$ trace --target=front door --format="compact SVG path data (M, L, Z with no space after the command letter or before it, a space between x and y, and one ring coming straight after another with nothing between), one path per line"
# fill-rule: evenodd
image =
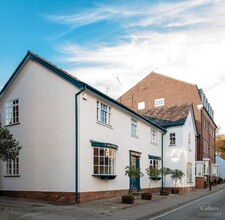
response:
M137 168L140 168L140 157L136 152L135 154L131 152L130 157L130 162L131 166L133 166ZM140 177L139 177L134 180L132 181L130 178L130 191L131 191L135 190L140 191Z

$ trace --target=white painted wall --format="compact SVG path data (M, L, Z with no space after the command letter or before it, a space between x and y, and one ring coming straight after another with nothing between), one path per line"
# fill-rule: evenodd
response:
M178 169L182 171L185 175L182 179L182 180L178 182L177 186L182 187L195 186L195 135L194 123L191 111L190 111L184 125L180 126L175 126L167 128L167 132L164 136L164 157L163 155L164 161L164 167L168 167L172 169ZM187 164L188 162L192 163L192 183L188 183L187 180ZM174 181L170 176L166 176L166 186L169 187L174 187ZM176 135L176 145L174 146L170 146L170 133L175 133ZM191 152L188 148L188 133L191 132Z
M19 98L20 125L9 126L8 128L19 142L22 147L19 158L20 160L20 177L5 177L1 178L1 190L8 190L44 191L63 191L67 192L74 191L74 122L75 118L74 113L74 94L78 91L74 86L60 78L42 66L33 61L29 61L22 70L17 78L3 96L0 101L1 117L3 124L5 123L5 102ZM1 177L5 175L5 165L1 162Z
M75 93L79 92L75 86L64 80L44 67L33 61L29 61L22 70L17 78L3 96L0 101L1 120L4 126L5 118L5 102L19 98L20 124L7 127L22 146L20 153L20 177L4 177L5 173L5 164L1 162L0 167L0 190L37 191L53 191L74 192L75 184L75 110ZM129 189L129 178L123 174L125 166L129 165L129 150L141 152L140 166L145 175L141 180L141 187L146 189L149 185L149 179L145 171L149 164L148 155L161 156L161 131L158 131L158 146L150 144L151 126L137 118L138 124L138 138L131 137L131 114L92 94L87 93L87 100L82 99L82 95L79 96L79 187L79 192ZM96 141L113 143L119 146L116 157L116 170L117 177L113 180L102 180L92 176L93 165L93 149L90 142L91 139ZM96 103L97 99L111 105L112 109L112 128L105 127L96 123ZM161 181L152 183L151 187L161 187Z
M161 130L158 134L158 146L152 145L150 141L151 130L151 126L134 117L129 113L123 111L116 106L100 98L97 98L88 92L86 100L81 99L79 104L81 108L80 117L81 122L80 125L80 131L82 135L80 142L80 192L91 191L116 190L121 189L129 189L129 177L124 174L125 173L124 168L129 165L129 150L137 151L141 153L140 164L141 170L145 175L141 179L141 188L149 188L149 178L146 173L145 169L149 166L149 162L148 155L161 156ZM116 178L112 180L101 180L100 178L92 176L93 172L93 150L90 141L90 139L101 142L111 143L118 145L118 150L116 153ZM112 107L112 128L107 127L98 123L96 117L96 101L98 100L104 102ZM137 132L138 138L132 137L131 134L131 118L137 119ZM161 186L161 180L151 184L151 188Z

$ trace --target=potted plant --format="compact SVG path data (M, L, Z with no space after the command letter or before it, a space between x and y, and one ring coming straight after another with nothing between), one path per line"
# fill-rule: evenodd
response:
M141 171L141 169L139 168L134 167L136 166L126 166L125 169L125 175L128 175L130 178L131 182L131 186L130 193L134 192L133 191L133 184L136 178L141 177L144 175ZM134 197L131 193L130 195L123 195L122 198L122 203L127 203L132 204L134 201Z
M151 180L160 180L161 179L160 174L161 176L161 170L157 168L152 167L148 167L146 170L147 174Z
M171 174L172 172L172 170L170 168L164 167L161 169L161 172L164 178L162 179L164 180L163 183L163 188L160 192L161 195L169 195L169 191L167 190L166 190L165 186L166 180L166 176Z
M181 178L185 175L181 170L175 169L173 171L172 169L171 178L174 179L175 179L175 184L175 188L172 189L172 193L175 194L179 194L179 190L177 187L176 189L177 185L177 181L183 179Z

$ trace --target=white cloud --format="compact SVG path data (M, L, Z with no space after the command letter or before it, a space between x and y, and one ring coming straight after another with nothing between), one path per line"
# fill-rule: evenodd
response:
M130 88L142 79L153 70L153 71L192 83L197 84L199 88L203 88L215 112L215 120L222 128L222 132L225 133L225 123L221 120L224 116L224 107L218 95L225 94L225 73L224 68L225 46L225 2L220 0L208 1L202 0L196 1L192 0L179 3L162 4L153 6L139 7L134 4L127 8L126 15L124 11L116 12L115 7L106 13L102 13L103 7L93 12L84 20L85 14L78 14L73 17L66 17L67 23L71 22L74 25L84 25L91 21L92 17L94 22L100 19L115 19L111 17L116 15L120 18L139 16L138 19L130 21L124 20L126 28L131 30L127 34L120 37L126 40L111 46L96 45L94 49L90 47L84 47L71 43L67 43L60 45L57 49L62 55L63 61L75 66L74 68L70 67L69 72L72 73L82 80L90 84L103 92L109 87L108 94L115 98ZM142 28L157 24L157 28ZM119 84L115 77L119 77L122 84ZM97 11L97 17L94 16ZM136 13L134 8L137 7Z

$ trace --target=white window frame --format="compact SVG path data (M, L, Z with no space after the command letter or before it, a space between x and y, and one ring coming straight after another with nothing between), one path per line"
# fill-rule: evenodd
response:
M149 164L150 169L155 168L156 169L160 169L161 167L161 160L155 159L150 159L150 166Z
M170 146L175 146L176 144L176 133L174 132L170 132L169 135L169 141L170 145L169 143ZM172 136L171 137L171 135L172 135Z
M5 122L6 126L9 125L18 124L19 122L19 99L16 99L6 102L5 107Z
M133 119L131 119L131 135L137 137L137 121Z
M102 102L98 101L97 102L97 121L103 124L111 125L111 107L108 105Z
M195 176L198 177L203 177L204 175L204 161L196 161L195 164Z
M151 143L154 144L158 144L158 133L156 129L151 128Z
M165 102L164 103L164 98L159 98L161 99L155 99L155 107L163 106Z
M19 158L18 156L15 160L9 159L6 161L6 176L18 176L19 174Z
M116 149L112 148L100 147L96 146L94 147L93 148L93 175L116 175Z

